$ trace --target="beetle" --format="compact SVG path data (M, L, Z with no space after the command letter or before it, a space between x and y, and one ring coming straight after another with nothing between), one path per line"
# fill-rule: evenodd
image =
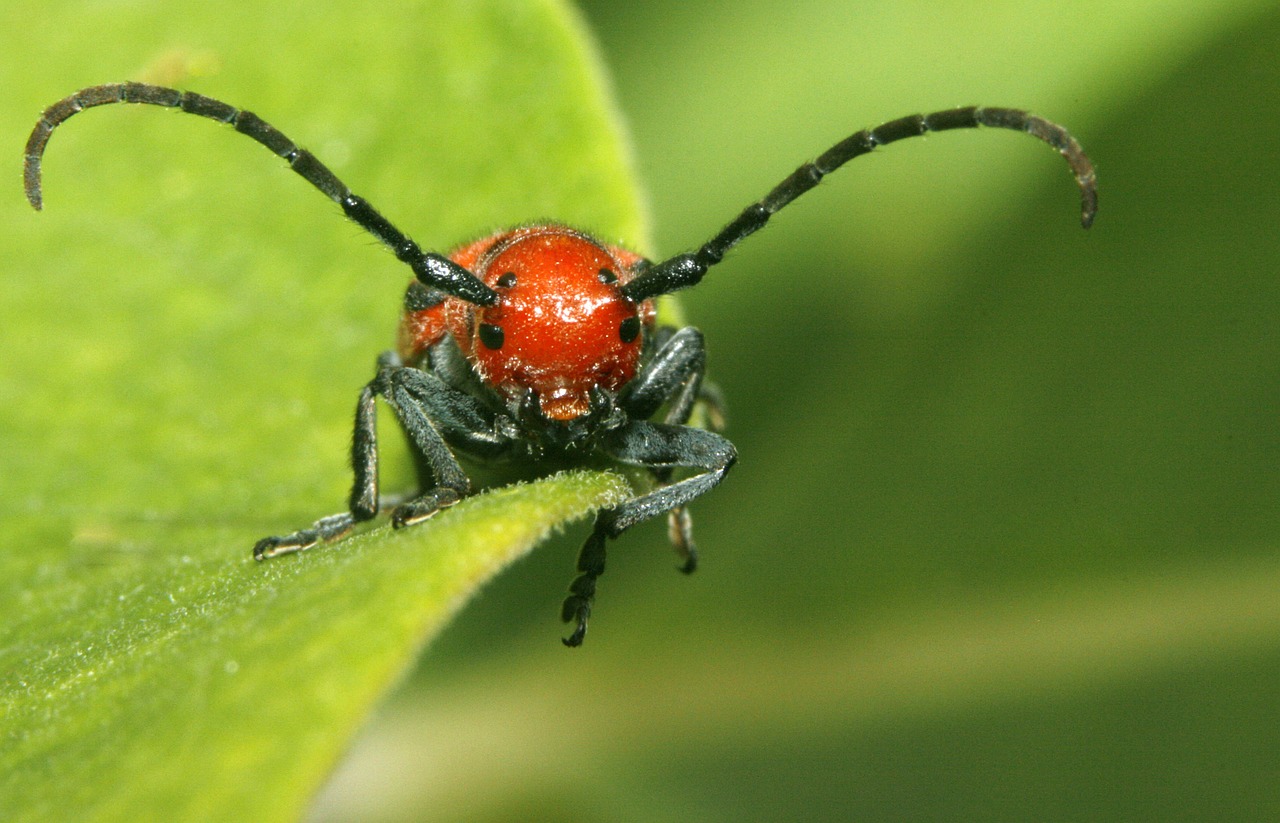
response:
M574 625L564 644L578 647L586 634L598 578L605 570L606 543L640 522L666 513L683 572L692 572L698 562L687 505L719 484L736 461L736 448L718 431L723 409L718 391L705 381L706 347L698 329L657 326L654 299L695 285L741 241L763 227L776 213L852 159L899 140L935 132L984 126L1023 131L1053 147L1065 158L1081 192L1081 224L1088 229L1098 209L1095 170L1077 141L1063 127L1022 110L973 106L904 117L853 134L801 166L695 250L655 262L565 225L542 222L499 231L444 255L422 249L311 154L255 114L197 93L130 81L84 88L45 109L25 148L24 189L31 206L42 209L41 162L51 134L62 122L86 108L123 102L168 107L228 124L285 160L296 173L340 206L346 216L375 237L414 272L404 299L397 349L379 356L374 378L359 392L350 460L355 478L346 509L291 533L259 539L252 553L259 560L337 540L380 512L375 400L380 397L390 406L417 454L419 493L393 506L390 519L396 529L421 522L472 493L472 483L455 455L486 461L579 459L598 454L648 471L653 487L597 515L577 561L577 575L562 606L562 620ZM707 409L707 428L689 425L698 406Z

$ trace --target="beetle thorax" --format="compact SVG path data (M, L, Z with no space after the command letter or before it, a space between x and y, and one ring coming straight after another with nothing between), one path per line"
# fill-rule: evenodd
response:
M544 416L554 420L570 420L587 413L593 386L616 392L636 374L646 326L652 322L648 305L638 306L621 295L618 286L630 279L636 256L605 247L573 230L558 225L521 228L495 241L472 266L472 271L501 296L497 304L480 308L456 301L450 305L449 326L479 377L511 402L518 402L531 390L536 393Z

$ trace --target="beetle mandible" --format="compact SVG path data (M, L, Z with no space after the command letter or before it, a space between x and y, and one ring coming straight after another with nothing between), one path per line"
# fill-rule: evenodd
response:
M651 473L654 487L598 514L579 556L576 576L562 607L562 620L575 625L564 644L578 647L585 635L608 542L641 521L667 513L673 542L688 573L698 562L687 505L719 484L736 460L736 448L717 431L688 425L695 406L704 405L712 423L722 418L719 393L704 380L707 353L699 330L656 326L654 298L694 285L738 243L764 226L776 213L851 159L898 140L946 130L985 126L1023 131L1053 147L1065 158L1081 192L1081 224L1088 229L1098 209L1094 168L1078 143L1063 127L1022 110L974 106L908 116L854 133L803 165L695 250L655 262L564 225L547 223L502 230L445 255L423 250L309 152L254 114L202 95L148 84L130 82L87 87L47 107L31 134L25 149L24 188L32 207L42 208L41 161L54 128L85 108L118 103L144 104L177 109L225 123L269 149L410 267L414 276L406 291L397 349L379 356L375 376L361 391L357 405L351 458L354 480L347 509L289 534L259 539L252 552L258 560L336 540L380 512L375 406L378 396L390 406L418 454L419 492L393 507L391 521L398 528L421 522L472 493L472 484L454 453L484 460L532 460L600 454ZM674 480L676 469L691 473Z

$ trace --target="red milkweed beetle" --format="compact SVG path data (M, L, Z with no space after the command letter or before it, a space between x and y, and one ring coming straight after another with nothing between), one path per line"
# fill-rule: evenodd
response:
M259 560L338 539L379 513L375 401L380 396L389 404L419 455L419 493L394 506L391 517L395 528L416 524L471 493L471 482L453 453L486 460L527 460L601 453L619 462L649 469L655 487L599 514L581 552L561 618L576 625L564 642L575 647L584 639L599 577L605 569L605 543L639 522L666 513L671 521L671 537L688 573L697 565L687 504L717 485L736 460L736 448L719 433L687 425L697 403L709 407L711 421L720 418L718 393L704 381L705 347L699 330L656 327L654 298L694 285L738 243L765 225L770 217L848 161L885 144L931 132L985 126L1023 131L1055 147L1067 161L1082 193L1081 225L1090 227L1098 206L1094 169L1076 140L1062 127L1020 109L969 107L901 118L851 135L799 168L700 247L656 263L561 224L537 224L501 231L445 255L424 251L312 155L256 115L202 95L136 82L85 88L45 109L25 149L24 186L32 207L41 209L41 158L56 126L86 107L132 102L172 108L226 123L271 150L393 252L416 275L406 291L397 351L384 353L357 403L351 460L355 477L347 511L321 518L305 529L259 540L252 553ZM675 469L693 470L691 475L672 481ZM665 406L662 422L649 421Z

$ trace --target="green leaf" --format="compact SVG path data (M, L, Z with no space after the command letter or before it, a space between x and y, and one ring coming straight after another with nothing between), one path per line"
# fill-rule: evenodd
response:
M481 585L557 528L627 495L627 481L611 472L578 471L476 497L403 534L381 525L341 544L258 565L248 555L256 538L300 527L344 502L351 409L378 352L392 342L406 270L260 146L206 121L150 107L114 106L80 114L56 132L45 158L45 212L33 214L22 202L16 178L3 204L0 394L0 528L6 547L0 558L0 816L7 820L142 819L278 820L296 817L361 722L426 644ZM371 14L364 3L296 4L237 15L196 2L125 8L22 2L7 4L0 24L25 34L0 56L0 77L11 92L0 115L13 162L41 107L85 85L132 77L178 85L251 109L308 148L424 246L444 249L504 225L548 214L636 247L646 245L624 146L590 43L564 3L497 1L421 3L392 15ZM387 425L383 485L388 491L412 485L407 453ZM547 592L545 614L554 616L563 588Z

